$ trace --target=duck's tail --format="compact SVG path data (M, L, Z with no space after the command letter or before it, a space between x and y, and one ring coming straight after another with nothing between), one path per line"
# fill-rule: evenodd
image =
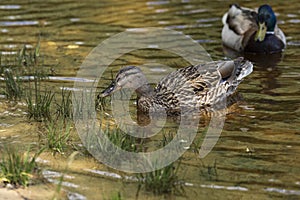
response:
M253 65L250 61L244 60L243 56L238 58L234 60L222 62L218 64L218 69L221 75L222 79L222 83L228 86L227 93L229 95L233 93L238 85L239 85L241 81L253 71Z
M252 73L253 69L253 65L250 61L246 60L245 61L243 57L241 57L234 60L234 62L237 70L236 73L236 80L240 82L244 78L250 74Z

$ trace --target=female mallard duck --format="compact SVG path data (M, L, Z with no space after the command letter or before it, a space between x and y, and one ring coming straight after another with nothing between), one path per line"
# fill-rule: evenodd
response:
M233 49L237 51L241 51L253 53L276 53L281 52L285 48L286 42L285 36L283 32L278 28L275 15L272 9L269 5L263 5L259 7L258 12L245 8L240 7L235 4L230 6L229 11L224 15L222 20L224 24L222 32L222 40L224 45Z
M253 66L251 62L242 60L244 58L238 58L232 61L225 61L211 62L204 64L182 68L172 72L161 80L158 84L155 89L150 86L144 74L138 67L132 66L125 67L118 72L115 80L98 96L105 97L122 88L130 88L135 89L138 97L138 101L137 105L139 110L146 113L151 110L155 112L165 111L169 115L179 114L184 108L193 109L197 108L210 107L232 94L242 79L252 72Z

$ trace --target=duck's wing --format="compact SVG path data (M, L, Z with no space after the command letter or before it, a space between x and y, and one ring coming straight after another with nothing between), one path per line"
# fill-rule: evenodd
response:
M180 108L187 107L200 108L208 106L213 105L219 97L217 96L224 94L225 91L224 88L219 87L222 77L218 69L218 62L208 62L210 63L200 64L195 66L191 66L184 68L179 69L171 73L160 81L156 88L156 94L158 99L162 100L161 104L180 110Z
M240 57L230 61L222 61L218 62L217 67L218 65L218 70L221 76L222 80L222 82L226 82L226 84L231 85L238 85L241 81L241 80L247 76L252 72L253 68L253 66L251 62L246 60L245 61L243 57Z
M190 107L199 108L209 106L214 106L216 103L225 98L232 93L243 78L252 72L252 64L247 61L243 61L243 58L239 58L232 61L225 61L211 62L194 66L191 66L174 71L160 81L155 89L156 97L160 101L160 105L164 105L164 107L176 110L179 110L184 107Z
M275 36L279 38L284 44L285 47L286 45L286 39L285 35L281 29L277 26L276 25L274 32Z
M223 25L222 35L222 39L224 44L229 47L238 51L244 50L243 49L252 35L258 28L256 20L257 16L257 13L253 10L247 8L243 8L235 4L233 4L232 6L231 4L229 11L225 13L222 19L224 26Z
M252 73L253 69L253 65L250 61L244 60L244 58L243 57L239 57L234 60L230 61L222 61L218 63L218 71L219 71L222 78L222 80L219 87L224 87L224 90L226 90L226 97L234 93L237 87L243 79L247 76Z
M253 69L252 63L248 61L241 57L234 60L226 61L220 61L209 63L204 66L207 70L202 73L202 77L197 78L193 81L196 82L205 83L206 87L203 93L199 93L202 99L199 101L204 101L205 104L213 105L219 102L233 93L234 93L237 87L243 79L251 73ZM200 68L203 69L203 64Z
M209 90L212 83L206 78L209 74L212 79L212 75L208 72L210 67L204 68L209 65L214 68L216 78L218 78L216 67L216 63L210 64L204 64L197 66L190 66L176 70L171 73L162 79L158 84L155 89L156 99L159 99L159 104L164 105L164 107L174 110L181 110L184 108L192 108L196 109L197 107L204 106L208 104L208 102L205 97ZM198 68L203 65L203 70Z

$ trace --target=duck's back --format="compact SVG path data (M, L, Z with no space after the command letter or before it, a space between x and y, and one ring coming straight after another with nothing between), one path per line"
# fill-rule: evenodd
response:
M171 73L160 81L155 90L156 93L155 98L158 99L160 104L169 109L175 110L179 110L185 107L191 107L209 105L208 99L208 95L209 91L212 86L217 84L220 80L220 75L216 69L217 67L215 63L212 63L204 67L201 65L191 66L177 70Z
M155 88L153 95L147 96L143 96L139 99L138 104L139 109L144 112L153 111L156 113L165 112L170 115L182 113L190 113L190 111L199 111L203 108L210 108L217 109L226 106L226 98L233 93L243 78L251 73L253 65L248 61L244 61L243 58L238 58L232 61L221 61L191 66L174 71L162 79Z
M226 61L212 62L184 68L174 71L160 81L155 90L155 99L164 107L171 110L181 110L184 108L197 108L210 107L223 100L229 95L232 94L242 78L252 72L252 64L247 61L243 65L241 58L234 61Z

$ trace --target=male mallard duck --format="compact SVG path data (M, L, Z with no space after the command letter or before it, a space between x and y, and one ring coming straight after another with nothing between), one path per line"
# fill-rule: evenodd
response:
M235 4L230 6L229 12L225 13L222 20L224 25L222 32L222 40L225 45L237 51L241 51L255 53L277 53L282 51L286 45L286 41L284 33L278 28L275 15L272 9L269 5L263 5L259 7L258 12L256 12L247 8L243 8Z
M193 109L207 107L211 107L233 93L236 88L243 78L250 74L252 71L253 66L251 62L242 60L244 58L238 58L232 61L225 61L211 62L204 64L182 68L172 72L161 80L154 89L149 85L147 80L140 68L133 66L129 66L125 67L118 72L115 79L98 97L105 97L122 88L130 88L135 89L138 97L137 105L139 110L147 114L151 110L155 112L165 111L169 115L179 114L183 108Z

